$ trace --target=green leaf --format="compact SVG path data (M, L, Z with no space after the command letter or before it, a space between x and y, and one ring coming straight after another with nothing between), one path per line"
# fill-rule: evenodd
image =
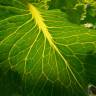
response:
M62 10L63 12L67 13L67 17L69 20L70 21L73 23L79 24L84 23L82 24L88 23L92 23L94 26L95 29L96 22L95 24L96 18L96 1L94 0L70 0L70 2L67 0L51 0L49 4L49 9L57 9L57 8Z
M51 0L49 4L50 6L50 8L60 8L65 7L69 9L69 8L73 8L78 1L79 0L70 0L70 2L67 0Z
M88 29L89 28L84 28L84 26L78 25L71 23L66 19L66 15L65 13L55 9L53 10L47 10L36 8L33 4L29 3L27 3L26 7L22 2L13 0L14 4L11 3L7 5L0 2L0 13L2 13L0 17L0 68L6 72L9 68L12 72L13 74L15 71L20 79L20 85L23 90L20 90L20 92L14 92L15 96L17 94L21 96L75 96L88 96L88 89L87 91L89 84L91 84L96 85L96 63L95 65L96 59L96 53L95 55L96 49L96 30ZM17 7L15 6L20 4L25 6L21 7ZM0 91L2 91L3 90L1 86L0 87ZM14 79L15 77L13 77L13 81L15 84ZM5 91L8 92L6 89L5 87ZM2 78L0 82L2 82ZM17 84L18 86L18 82L16 82ZM11 74L9 71L8 72ZM12 87L15 88L17 87Z

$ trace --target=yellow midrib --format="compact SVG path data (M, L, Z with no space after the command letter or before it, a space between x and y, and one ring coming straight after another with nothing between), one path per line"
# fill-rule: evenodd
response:
M50 34L46 25L44 22L44 20L41 15L39 11L31 4L29 2L28 7L29 5L29 9L32 14L32 18L35 20L36 24L39 28L39 30L41 30L43 32L45 39L46 37L51 47L60 54L59 50L58 49L54 43L54 40L52 38L51 34Z
M50 34L46 25L44 22L44 20L41 15L39 11L31 4L29 2L28 6L29 10L30 11L32 15L32 19L34 19L36 23L36 24L39 28L39 31L42 31L44 35L44 36L48 41L50 45L59 55L63 60L69 70L76 81L81 88L82 88L82 86L78 81L70 67L67 61L61 53L57 47L54 43L54 40L52 38L51 34Z
M29 9L32 14L32 18L35 20L36 24L39 28L39 30L43 32L45 39L46 37L49 42L52 48L54 45L52 37L48 31L48 29L44 22L43 23L44 20L40 14L40 13L33 5L29 3L28 5Z

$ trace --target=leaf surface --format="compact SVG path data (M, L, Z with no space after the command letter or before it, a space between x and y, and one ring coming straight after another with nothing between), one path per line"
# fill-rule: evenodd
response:
M88 86L90 83L95 85L96 83L96 69L95 71L96 65L95 63L96 61L95 49L96 45L96 30L88 29L83 26L74 24L70 22L66 19L66 14L57 9L51 10L47 10L36 8L33 4L29 3L28 2L27 7L23 6L23 4L19 1L14 3L16 4L10 5L11 3L9 5L3 4L0 1L0 13L2 13L0 17L0 68L10 68L18 73L21 77L22 81L24 84L23 88L27 91L25 91L21 92L21 96L23 96L23 92L28 96L87 96L87 90ZM23 7L16 7L15 5L19 5L20 3ZM8 15L4 15L7 14L8 12Z

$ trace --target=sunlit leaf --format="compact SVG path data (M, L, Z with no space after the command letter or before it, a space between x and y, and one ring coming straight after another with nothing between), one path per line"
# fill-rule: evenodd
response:
M24 90L20 90L20 92L15 92L20 94L20 96L33 96L87 96L88 94L88 88L89 84L96 84L96 53L95 55L96 49L96 30L85 28L84 26L71 23L66 19L66 14L60 10L58 9L50 10L40 9L40 7L35 7L34 4L30 3L26 3L26 5L19 1L14 1L14 4L10 3L9 4L5 2L5 4L0 3L0 14L1 12L0 21L0 68L6 71L8 69L12 70L13 73L16 72L18 73L18 76L22 82L20 86ZM19 4L23 6L18 7L17 8L17 4L19 6ZM1 81L3 80L2 78Z

